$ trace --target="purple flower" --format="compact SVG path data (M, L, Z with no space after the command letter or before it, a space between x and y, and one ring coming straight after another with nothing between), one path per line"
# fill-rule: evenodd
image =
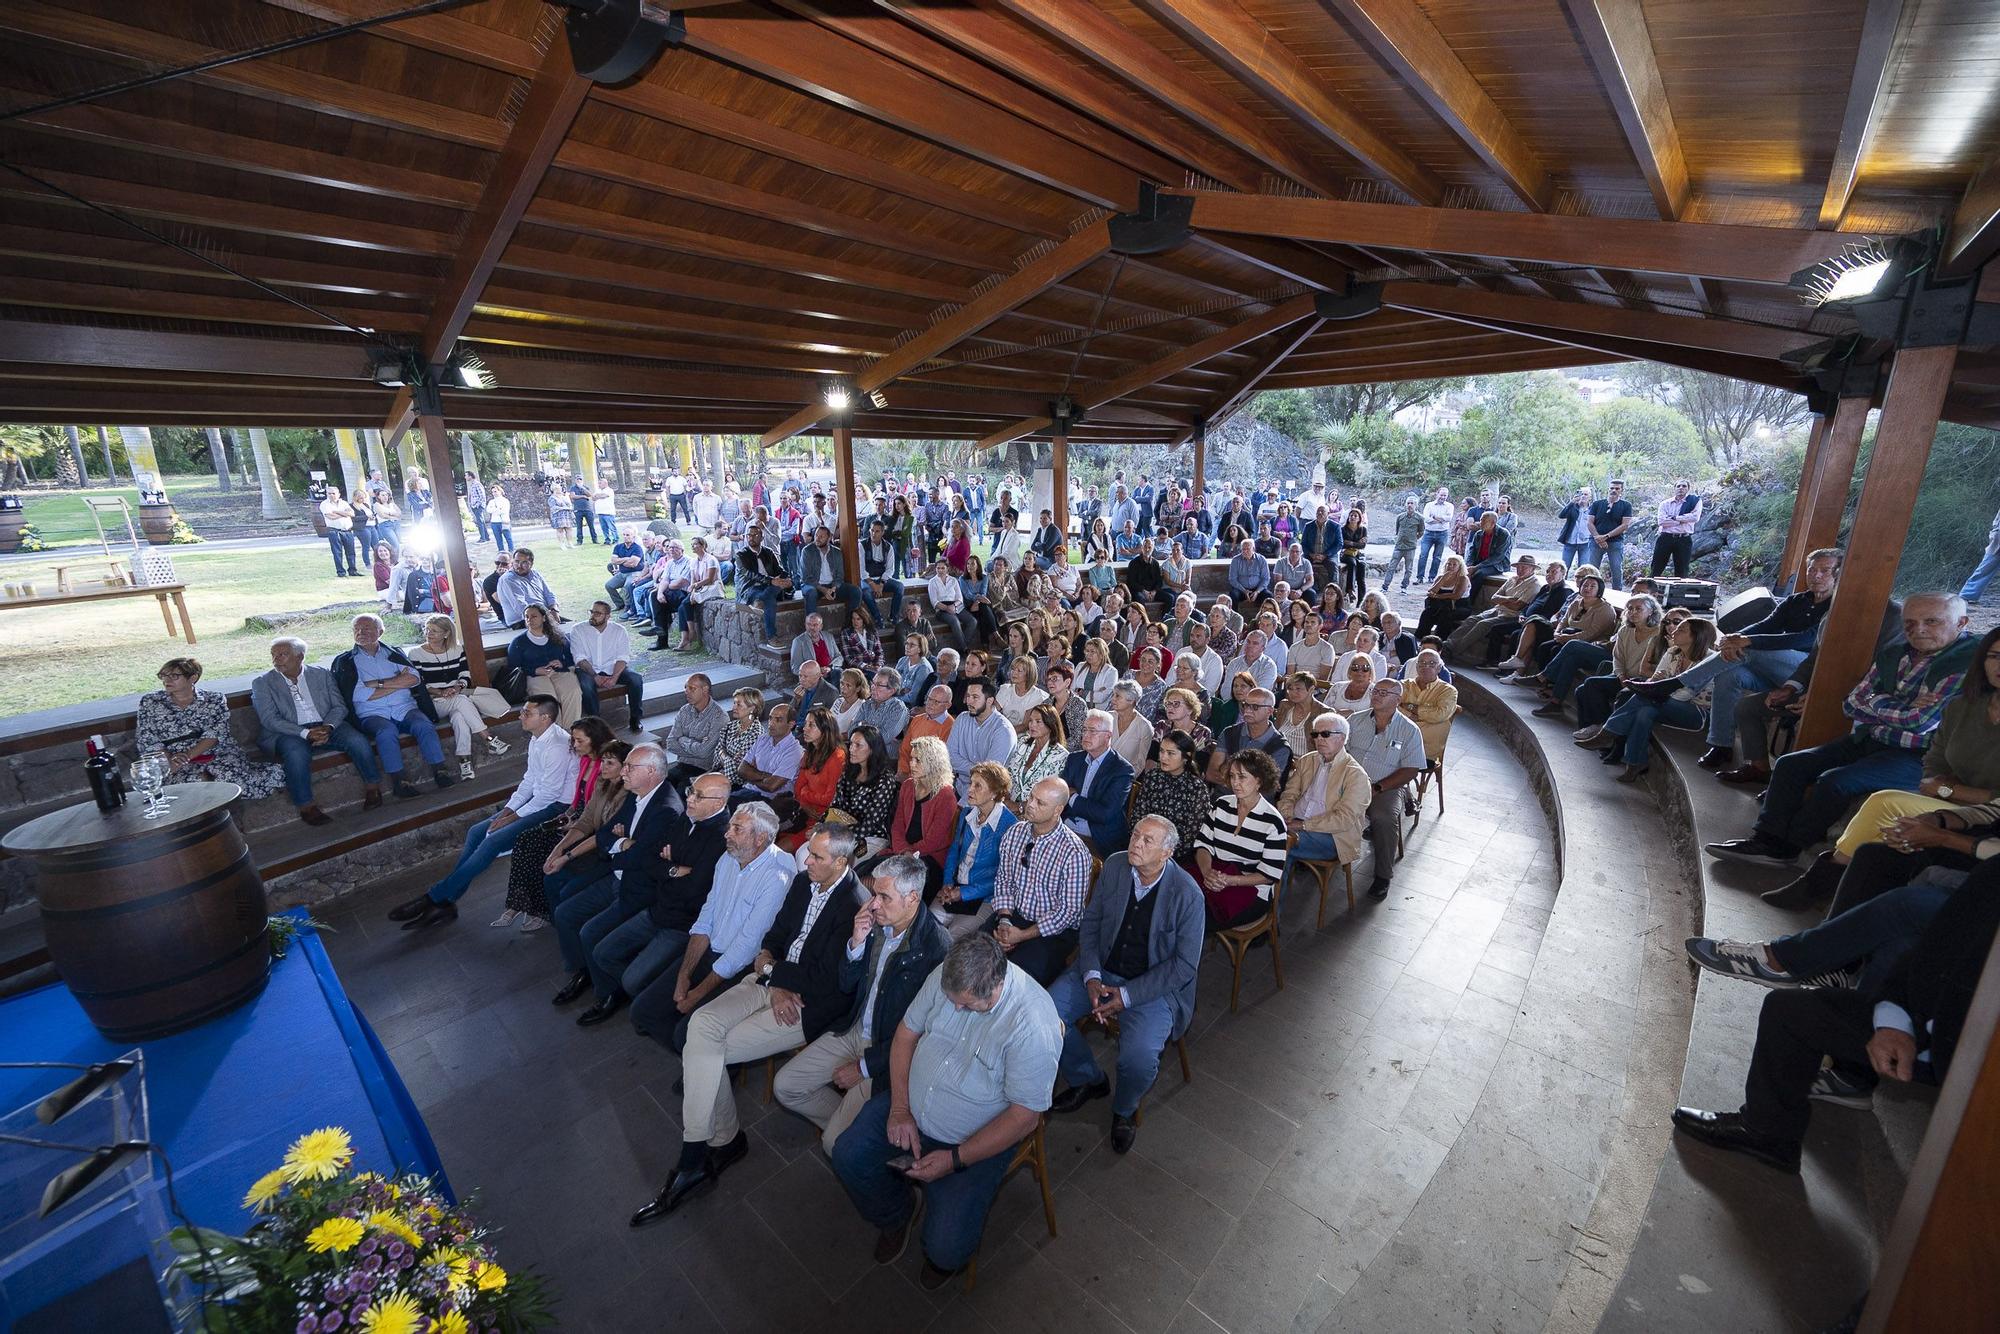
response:
M373 1254L379 1247L378 1239L372 1236L365 1239L358 1248L358 1252L363 1258Z
M318 1322L313 1316L307 1315L299 1321L295 1329L295 1334L315 1334L318 1327Z
M373 1275L379 1273L383 1267L384 1259L383 1254L378 1253L368 1256L362 1267L366 1274Z
M332 1334L343 1326L344 1320L342 1313L337 1310L328 1314L321 1319L319 1327L321 1334Z
M391 1260L399 1260L405 1253L407 1248L401 1240L394 1240L388 1244L388 1255Z

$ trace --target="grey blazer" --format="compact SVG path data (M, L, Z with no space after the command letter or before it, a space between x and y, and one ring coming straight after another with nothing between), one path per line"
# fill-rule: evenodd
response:
M1135 1007L1157 998L1166 999L1172 1016L1172 1037L1185 1033L1195 1011L1197 975L1206 925L1204 900L1192 877L1170 860L1154 893L1162 896L1154 911L1149 938L1150 968L1139 977L1126 979L1123 985ZM1107 857L1079 924L1079 948L1075 966L1079 976L1103 969L1106 953L1113 945L1131 895L1133 877L1125 851Z
M251 691L254 710L260 726L260 732L266 736L299 736L302 730L289 684L274 667L253 680ZM307 664L302 667L301 678L324 724L331 728L339 725L347 719L348 709L336 690L331 674L326 668Z

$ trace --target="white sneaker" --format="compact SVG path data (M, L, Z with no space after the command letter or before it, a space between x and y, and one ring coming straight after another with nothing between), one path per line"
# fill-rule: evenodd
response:
M459 765L459 775L461 779L472 780L476 777L474 766L470 757L461 758Z
M1580 742L1594 740L1603 732L1602 725L1595 725L1590 727L1582 728L1573 733L1573 739Z
M490 753L497 756L507 754L512 747L493 733L487 733L485 740Z
M1492 670L1502 673L1508 673L1527 666L1524 660L1516 656L1495 664Z
M496 919L489 924L493 928L504 928L515 923L515 921L523 916L518 910L508 908Z
M524 934L538 931L544 928L547 924L543 919L530 915L522 914L520 920L519 931Z

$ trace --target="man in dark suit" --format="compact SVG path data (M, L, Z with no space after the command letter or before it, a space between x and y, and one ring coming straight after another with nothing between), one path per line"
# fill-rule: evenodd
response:
M847 1015L790 1060L776 1077L773 1094L779 1103L819 1126L827 1154L872 1095L878 1080L886 1087L891 1042L908 1006L948 950L951 938L923 902L928 873L921 857L903 853L880 861L868 885L870 897L855 915L843 965L843 983L850 988L853 1003Z
M1197 975L1205 930L1204 899L1195 882L1171 860L1179 842L1173 823L1152 814L1137 821L1127 850L1108 856L1080 921L1077 960L1049 991L1066 1026L1060 1069L1068 1087L1053 1099L1053 1111L1078 1111L1089 1101L1112 1094L1112 1084L1097 1063L1077 1023L1086 1016L1118 1022L1118 1073L1111 1125L1114 1152L1127 1153L1136 1138L1136 1115L1142 1098L1156 1078L1164 1045L1187 1029L1195 1008Z
M1060 776L1073 794L1064 812L1064 823L1089 840L1101 857L1125 846L1128 798L1135 778L1131 764L1110 749L1115 725L1109 712L1091 709L1086 715L1079 749L1070 752Z
M1672 1120L1679 1131L1712 1147L1743 1154L1785 1172L1797 1173L1812 1098L1820 1088L1822 1056L1832 1056L1835 1067L1870 1068L1877 1077L1943 1083L2000 922L2000 857L1984 861L1941 908L1878 996L1841 988L1773 989L1762 1007L1742 1110L1733 1113L1676 1107Z
M616 877L634 882L634 899L643 898L647 906L605 934L589 954L588 965L598 1000L576 1019L582 1028L600 1024L667 971L677 968L722 856L730 783L721 773L702 775L689 790L684 814L672 802L654 779L655 753L662 768L665 753L644 745L632 753L643 760L635 783L628 764L627 783L634 786L633 809L620 813L630 822L631 836L614 844L608 859Z
M641 1226L667 1214L714 1184L725 1170L748 1154L748 1138L740 1129L727 1067L793 1051L827 1033L852 1011L852 987L844 974L847 947L862 894L852 869L861 841L855 825L821 824L806 844L805 870L795 878L747 976L693 1013L682 1058L682 1152L674 1175L653 1201L633 1215L632 1226Z
M372 743L347 721L350 709L338 692L329 670L305 664L306 642L287 635L273 641L269 650L274 669L253 679L251 696L260 731L259 746L279 759L284 769L288 791L303 821L314 826L331 822L314 801L311 772L314 751L336 749L347 755L364 782L364 810L382 804L381 773Z
M1510 565L1512 533L1508 530L1497 526L1497 511L1488 510L1481 516L1479 528L1468 539L1465 559L1477 593L1477 581L1490 577L1506 577Z

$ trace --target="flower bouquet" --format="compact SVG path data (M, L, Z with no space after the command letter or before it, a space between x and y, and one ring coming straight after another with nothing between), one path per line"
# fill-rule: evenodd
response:
M169 1236L177 1255L169 1277L195 1288L181 1313L185 1327L211 1334L511 1334L552 1325L545 1289L537 1275L507 1272L495 1261L488 1231L443 1198L429 1178L413 1175L396 1179L350 1171L354 1153L348 1132L330 1126L299 1137L278 1166L251 1185L243 1202L260 1216L243 1238L193 1226L178 1228Z

